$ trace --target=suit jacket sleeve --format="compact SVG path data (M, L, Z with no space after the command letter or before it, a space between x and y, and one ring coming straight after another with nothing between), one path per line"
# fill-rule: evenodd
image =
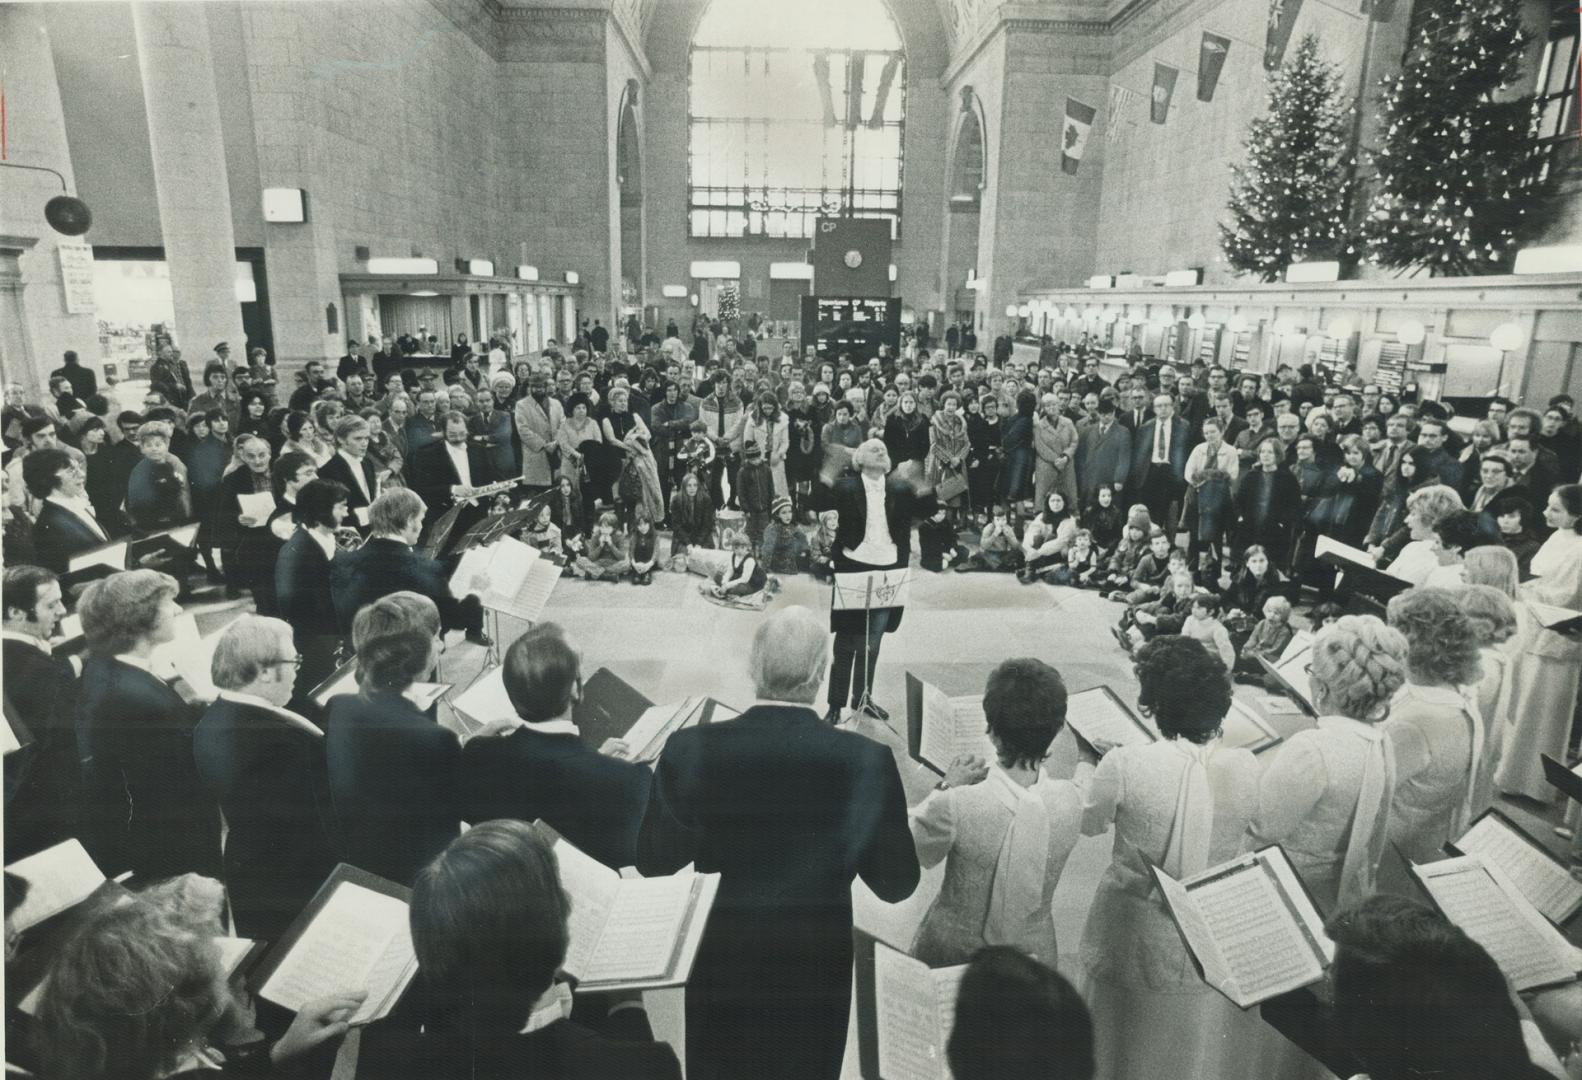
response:
M872 825L864 839L864 848L858 864L859 876L880 899L890 903L900 902L912 894L921 878L918 859L908 822L906 799L894 758L886 748L876 745L863 747L873 762L866 771L864 787L873 792L878 804L873 807Z
M690 819L687 788L694 768L693 739L686 738L687 732L680 732L668 742L655 770L645 813L638 833L636 866L640 873L651 877L673 873L694 860L699 843L699 831Z

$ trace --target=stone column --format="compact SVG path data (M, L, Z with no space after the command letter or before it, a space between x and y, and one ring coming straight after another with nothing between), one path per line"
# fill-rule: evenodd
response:
M240 355L244 336L239 305L234 290L235 238L208 24L200 6L138 0L132 8L166 260L169 266L177 341L189 357L204 357L219 340L231 341L233 355Z
M27 312L23 297L25 282L18 258L32 249L36 242L36 237L0 234L0 381L7 385L18 382L36 395L40 392L39 368L35 363Z

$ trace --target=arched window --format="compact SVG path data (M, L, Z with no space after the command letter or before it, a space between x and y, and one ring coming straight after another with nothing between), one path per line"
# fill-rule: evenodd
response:
M690 51L689 154L689 227L692 237L811 237L818 214L842 214L889 219L893 236L899 238L906 66L899 34L883 0L715 0L700 21Z

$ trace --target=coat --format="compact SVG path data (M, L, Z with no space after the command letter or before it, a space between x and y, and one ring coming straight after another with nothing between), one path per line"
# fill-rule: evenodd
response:
M432 599L443 611L454 603L450 593L449 576L442 563L420 554L397 539L381 538L370 540L355 551L339 553L331 564L329 578L331 598L341 632L349 635L353 618L362 606L397 591L413 591Z
M548 486L554 482L555 472L549 460L549 450L555 446L557 433L565 418L562 403L547 395L541 404L529 394L518 401L514 409L514 420L522 454L522 476L527 485Z
M318 468L317 474L319 479L336 481L348 489L347 507L351 510L369 506L373 499L365 497L352 472L351 464L338 452ZM379 493L376 469L370 457L366 454L360 462L361 471L369 493L376 498Z
M339 859L408 887L418 871L459 835L461 816L457 783L460 748L456 734L438 725L398 692L377 692L339 695L330 700L325 720L325 749L333 815L331 831Z
M834 507L839 513L835 550L836 571L842 572L872 569L852 562L844 553L860 546L866 530L867 502L862 476L841 477L834 486ZM885 510L891 538L896 547L898 557L894 567L904 567L910 564L912 527L915 522L931 516L937 505L933 496L920 497L908 482L891 475L886 478ZM863 633L866 617L862 610L831 611L831 631L837 633ZM901 624L904 608L890 608L886 633L892 632Z
M1138 430L1132 441L1132 462L1130 476L1132 484L1139 483L1146 475L1152 460L1157 427L1160 421L1157 417L1150 417ZM1184 485L1186 461L1189 455L1190 423L1180 416L1173 416L1170 421L1170 444L1166 454L1174 481Z
M1076 454L1079 493L1084 503L1091 500L1096 489L1103 485L1123 486L1129 477L1131 467L1132 433L1125 425L1116 420L1110 424L1108 431L1102 433L1098 422L1078 424L1078 442Z
M698 871L721 873L719 893L686 990L687 1069L691 1080L771 1079L832 1080L839 1073L849 1017L852 955L851 883L859 875L880 899L894 904L912 894L920 878L899 775L890 749L861 736L831 728L810 707L778 703L756 705L733 720L682 730L671 737L658 764L639 837L637 868L644 874L671 873L692 862Z
M1036 508L1041 512L1047 504L1047 497L1052 492L1059 492L1064 496L1068 509L1075 511L1078 503L1076 452L1079 439L1076 427L1069 418L1060 415L1053 422L1040 413L1033 420L1033 434L1035 458L1034 473L1034 498ZM1066 459L1064 465L1056 463L1062 456Z
M32 526L31 533L39 565L57 574L66 574L71 558L82 552L109 542L110 532L101 522L96 522L104 533L104 537L95 534L90 526L72 512L57 504L45 500Z
M224 812L227 830L224 858L226 888L239 933L248 937L278 938L307 904L337 864L326 826L330 813L322 737L272 709L222 696L208 707L193 734L193 754L202 782Z
M4 857L7 864L78 834L79 760L75 730L76 678L69 664L28 642L8 638L2 642L6 701L33 739L28 745L5 756L5 808Z
M84 664L76 718L77 745L84 772L85 841L97 865L109 876L129 869L147 881L192 872L219 878L221 871L219 808L201 782L193 757L194 712L173 688L150 673L114 657L90 656Z
M548 734L522 727L502 736L473 738L461 749L460 768L463 816L469 823L505 818L529 821L540 819L583 852L615 870L635 863L638 829L647 804L652 776L648 766L610 758L589 746L574 732Z
M558 1020L530 1033L482 1034L469 1041L453 1033L429 1029L421 1035L401 1029L396 1022L375 1024L365 1029L357 1058L359 1080L388 1080L405 1077L421 1077L425 1080L642 1080L682 1080L674 1050L666 1043L654 1041L645 1014L639 1009L623 1009L610 1014L605 1023L606 1030L620 1024L625 1030L598 1032L571 1019Z

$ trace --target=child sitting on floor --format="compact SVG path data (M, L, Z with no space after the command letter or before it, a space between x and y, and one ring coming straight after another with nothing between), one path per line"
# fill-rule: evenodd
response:
M809 559L811 568L816 578L822 581L829 581L833 579L835 546L839 517L838 510L825 510L819 514L817 527L809 543Z
M809 546L804 535L793 521L794 514L791 500L783 496L774 500L771 509L771 519L763 533L760 545L760 555L766 571L770 573L798 573L808 568Z
M1233 670L1236 662L1236 654L1227 631L1219 619L1220 601L1216 595L1206 590L1199 590L1191 598L1189 615L1185 620L1180 632L1183 636L1197 639L1211 650L1216 651L1224 662L1227 670Z
M1272 595L1264 602L1263 617L1252 630L1239 656L1234 670L1237 677L1247 677L1260 682L1265 673L1259 661L1259 657L1271 663L1277 662L1294 635L1291 619L1292 608L1288 599L1280 595Z
M942 572L962 562L967 556L967 549L959 543L955 527L948 519L948 508L942 506L937 509L932 517L919 524L920 563L923 569L935 572Z
M1116 503L1114 490L1109 485L1097 488L1093 501L1083 515L1083 525L1092 533L1092 546L1101 557L1109 555L1120 541L1127 518Z
M521 540L540 551L544 555L559 557L563 555L560 529L552 520L553 515L552 508L548 501L539 506L538 510L529 524L523 527L519 535Z
M992 518L984 525L979 541L978 550L956 566L956 571L1012 572L1020 566L1022 559L1021 546L1008 507L1002 503L993 507Z
M652 573L658 558L658 540L649 511L643 506L637 506L634 510L633 530L629 547L629 568L635 585L652 585Z
M586 542L586 550L574 561L574 576L580 576L590 580L617 581L627 572L629 565L626 547L617 530L617 517L613 511L604 511L599 517L595 526Z
M1131 607L1159 598L1162 594L1171 571L1170 564L1177 550L1171 544L1170 539L1160 527L1153 526L1148 542L1148 549L1137 562L1126 586L1113 590L1109 595L1110 599L1121 600Z
M1119 541L1102 566L1093 576L1091 582L1105 593L1118 589L1129 589L1138 563L1149 550L1149 538L1153 527L1146 507L1137 504L1130 510Z
M752 545L745 533L733 532L729 537L727 546L730 553L730 561L726 568L718 574L712 584L705 584L704 589L716 599L747 597L763 590L767 581L767 573L752 553Z
M715 508L697 473L688 472L683 478L679 489L673 493L669 509L672 528L672 556L683 556L693 547L713 548L715 544Z
M1135 645L1161 634L1178 634L1190 613L1196 588L1191 574L1187 572L1183 561L1182 566L1170 574L1169 591L1157 600L1148 601L1130 608L1123 614L1118 630L1125 632L1126 638L1120 643L1129 650Z
M1084 576L1092 574L1098 568L1098 552L1094 544L1091 532L1086 529L1080 529L1072 536L1071 543L1064 556L1064 562L1045 574L1043 579L1048 583L1079 588L1083 586Z

